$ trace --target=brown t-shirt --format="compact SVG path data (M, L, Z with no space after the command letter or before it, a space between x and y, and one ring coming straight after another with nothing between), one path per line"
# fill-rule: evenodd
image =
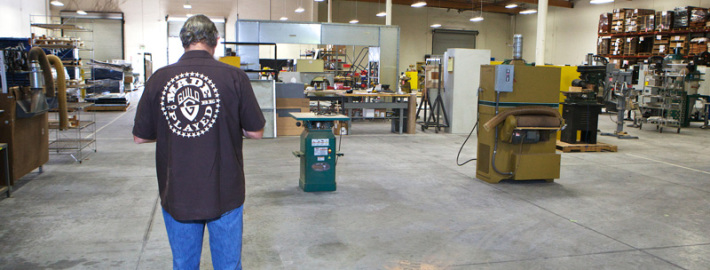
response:
M242 130L257 131L264 127L265 120L254 94L249 79L242 70L215 60L208 52L199 50L186 52L177 63L162 68L155 72L147 82L136 112L133 134L139 138L156 140L156 169L162 207L177 220L198 220L215 218L243 204L245 195L242 149Z

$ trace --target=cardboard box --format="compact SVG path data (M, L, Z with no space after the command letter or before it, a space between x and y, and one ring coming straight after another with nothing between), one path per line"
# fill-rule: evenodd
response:
M601 34L606 34L610 33L611 29L612 18L612 14L610 13L602 13L600 16L598 27L598 33Z
M309 108L291 108L287 109L276 109L277 115L276 122L277 136L298 136L304 131L304 127L302 124L300 127L296 125L298 121L289 115L290 112L309 112Z
M348 122L346 121L335 121L334 124L333 131L334 135L348 135L349 133L349 129Z
M286 108L309 108L310 99L306 98L277 98L276 101L276 107L277 109Z
M324 61L321 59L296 59L296 71L299 72L324 72Z
M660 11L656 13L656 31L667 31L671 30L673 26L674 16L674 12L672 11Z

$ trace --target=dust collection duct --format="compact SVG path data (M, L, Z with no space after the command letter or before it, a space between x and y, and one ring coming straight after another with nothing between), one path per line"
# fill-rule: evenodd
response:
M54 55L50 55L46 57L51 65L52 64L56 70L57 74L57 87L56 96L58 101L59 121L59 129L62 130L67 129L69 125L68 124L67 100L66 95L66 80L63 63L60 58ZM53 92L52 87L48 86L48 92Z
M480 123L484 123L482 129L478 129L478 154L476 172L477 178L490 183L497 183L503 180L545 180L550 182L559 177L561 156L556 153L556 132L565 124L557 111L558 105L561 70L555 67L539 67L526 65L522 58L522 35L514 35L513 59L510 64L496 65L485 65L481 67L481 79L478 109Z

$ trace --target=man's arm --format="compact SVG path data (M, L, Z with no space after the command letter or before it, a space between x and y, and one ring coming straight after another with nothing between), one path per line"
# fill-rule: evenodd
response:
M245 137L252 139L259 139L263 138L263 134L264 130L263 127L261 130L257 131L247 131L243 129L243 133Z
M134 135L134 142L137 144L149 143L153 143L157 141L155 140L150 140L141 138Z

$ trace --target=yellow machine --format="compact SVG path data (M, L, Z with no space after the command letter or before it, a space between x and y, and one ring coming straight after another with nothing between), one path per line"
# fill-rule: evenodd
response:
M556 132L565 124L558 111L560 81L561 73L559 68L527 66L521 59L522 45L522 36L516 35L514 49L514 59L510 65L487 65L481 67L481 86L478 106L479 122L484 123L478 131L478 152L476 177L490 183L497 183L503 180L546 180L550 182L559 177L561 155L556 153Z

